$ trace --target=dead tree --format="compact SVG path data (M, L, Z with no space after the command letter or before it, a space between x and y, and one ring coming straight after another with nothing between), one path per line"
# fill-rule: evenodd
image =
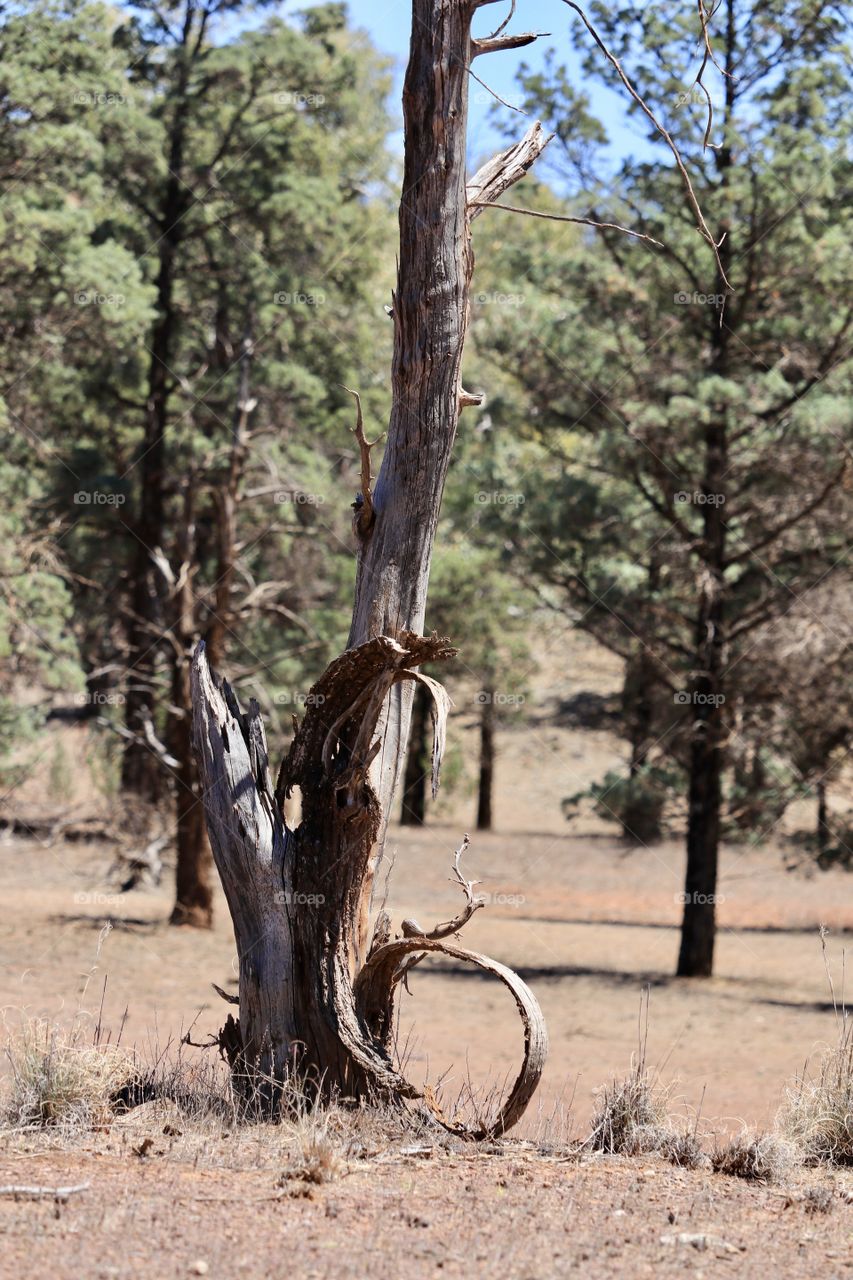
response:
M274 790L257 704L242 712L229 686L212 673L201 645L193 664L194 729L211 843L232 916L240 960L239 1021L229 1020L222 1037L237 1076L273 1103L293 1066L321 1093L423 1100L449 1129L481 1135L502 1132L518 1119L537 1086L547 1049L544 1022L533 994L511 970L447 941L480 905L465 880L466 906L456 919L429 932L408 921L396 938L384 912L370 925L372 889L395 787L403 764L414 683L425 683L433 698L433 789L437 786L448 700L442 687L416 669L452 656L447 641L421 636L435 529L460 409L483 399L462 389L460 375L473 261L469 222L527 172L548 141L538 124L466 182L465 151L470 62L478 55L531 42L533 35L471 39L474 11L493 0L413 0L412 40L404 88L405 154L397 287L393 299L392 408L381 469L373 490L368 443L357 405L357 434L362 456L362 485L353 520L359 547L355 603L348 647L314 686ZM435 952L474 964L504 981L515 999L525 1030L524 1060L518 1078L496 1117L470 1129L441 1114L437 1101L403 1079L392 1058L395 992L413 964ZM285 828L283 801L299 789L303 818L295 831Z

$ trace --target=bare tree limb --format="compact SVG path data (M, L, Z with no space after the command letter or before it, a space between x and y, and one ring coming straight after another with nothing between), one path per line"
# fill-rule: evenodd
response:
M371 450L383 440L384 433L371 442L367 440L364 433L362 407L359 393L341 384L342 388L355 398L357 415L356 424L353 430L359 445L361 464L361 491L353 505L355 512L353 523L354 530L360 538L366 537L372 527L375 518L371 485L371 463L370 458Z
M487 903L484 898L475 896L473 890L480 881L467 881L461 873L460 860L470 846L469 836L465 834L462 844L455 852L453 868L453 875L449 878L462 888L466 899L465 905L460 913L449 921L439 924L429 931L422 930L416 921L409 919L402 922L401 928L404 938L421 937L433 940L440 940L457 934L472 917L476 911L484 907Z
M13 1184L0 1186L0 1197L10 1197L16 1200L28 1200L51 1199L59 1203L67 1201L70 1196L88 1190L91 1184L88 1182L62 1187L51 1187Z
M616 224L586 218L555 214L514 206L487 201L469 201L468 208L481 208L492 207L519 214L548 220L586 225L603 230L613 230L647 242L659 248L665 248L664 244L650 236Z
M471 45L471 55L472 59L481 55L524 47L534 42L541 37L548 36L551 32L529 32L502 36L495 36L479 39L473 39Z
M508 109L524 115L529 114L522 108L517 106L503 98L489 85L476 74L469 65L467 69L470 76L493 96L497 102Z

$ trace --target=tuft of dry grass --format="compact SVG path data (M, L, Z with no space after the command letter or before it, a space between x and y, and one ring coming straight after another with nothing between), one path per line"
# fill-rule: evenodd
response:
M11 1082L4 1109L6 1122L16 1127L37 1127L60 1126L92 1128L107 1122L112 1115L115 1097L136 1075L136 1065L131 1055L118 1045L85 1042L81 1025L78 1021L67 1032L44 1020L29 1020L8 1038L6 1052L11 1068Z
M642 1055L633 1067L631 1074L621 1081L614 1081L600 1090L588 1145L595 1151L632 1156L656 1153L677 1166L690 1169L707 1168L708 1159L694 1130L677 1127L669 1109L671 1092L658 1084L649 1076Z
M631 1156L656 1153L677 1166L690 1169L707 1167L708 1159L698 1139L695 1125L692 1129L677 1126L670 1112L672 1090L661 1086L658 1079L650 1075L646 1061L648 1035L649 993L647 988L641 998L639 1019L638 1052L632 1059L632 1070L624 1080L613 1080L598 1092L591 1133L586 1144L596 1151Z
M789 1146L773 1134L754 1134L745 1129L742 1133L733 1138L723 1146L715 1149L710 1158L714 1172L762 1183L778 1182L790 1171L793 1161L793 1155Z
M805 1164L853 1165L853 1026L845 1013L841 1023L838 1044L822 1053L815 1075L806 1068L788 1089L786 1099L777 1121L780 1132L798 1149Z
M821 926L820 937L826 976L838 1028L837 1043L822 1054L816 1075L811 1075L807 1067L788 1089L785 1103L777 1119L777 1128L795 1146L805 1164L853 1165L853 1025L844 997L845 954L842 950L842 984L840 1005L837 1001L827 947L827 930Z
M822 1185L808 1188L804 1194L803 1201L805 1212L810 1215L824 1215L832 1212L835 1202L835 1192L832 1186Z
M345 1170L345 1164L340 1147L322 1122L309 1128L299 1137L294 1157L282 1172L279 1183L285 1186L291 1179L314 1185L323 1185L337 1179Z
M663 1134L667 1131L668 1109L668 1095L650 1079L641 1057L629 1075L621 1081L614 1080L599 1091L589 1142L593 1150L631 1156L659 1150Z
M677 1167L693 1170L708 1168L710 1158L703 1148L695 1132L689 1129L665 1131L661 1136L661 1142L658 1148L659 1153Z

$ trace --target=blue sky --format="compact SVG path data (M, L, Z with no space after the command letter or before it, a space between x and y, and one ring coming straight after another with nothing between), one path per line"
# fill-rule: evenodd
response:
M515 77L519 64L524 61L535 67L541 66L546 48L555 47L561 52L567 65L582 78L578 57L573 50L570 32L581 20L559 0L521 0L509 31L548 31L551 35L524 49L499 53L477 61L476 72L508 102L517 96ZM411 6L408 0L347 0L352 24L367 31L375 45L395 61L395 83L392 110L399 114L400 96L410 37ZM604 123L611 140L611 154L614 161L628 154L648 156L651 149L634 124L626 122L624 97L595 83L589 83L584 86L590 94L595 112ZM471 84L469 116L469 153L472 163L476 163L502 142L488 118L493 99L478 83ZM508 3L487 5L475 20L475 32L494 30L509 10ZM292 6L292 10L308 8L321 0L302 0ZM519 115L519 134L524 132L529 122ZM402 147L401 136L396 142Z

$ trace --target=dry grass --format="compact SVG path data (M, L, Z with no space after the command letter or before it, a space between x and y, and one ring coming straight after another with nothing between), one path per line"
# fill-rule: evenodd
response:
M806 1068L790 1087L778 1121L779 1128L786 1138L794 1144L807 1164L853 1165L853 1029L849 1017L843 1016L838 1044L822 1053L815 1075Z
M656 1153L679 1167L693 1169L708 1167L708 1157L703 1150L695 1130L680 1125L670 1113L671 1091L660 1086L650 1075L641 1056L634 1066L630 1075L621 1081L613 1081L599 1092L598 1103L592 1122L592 1131L587 1143L594 1151L631 1156Z
M614 1080L599 1091L589 1143L593 1150L630 1156L659 1150L668 1121L668 1094L651 1080L641 1057L628 1076L622 1081Z
M640 1005L639 1045L630 1074L621 1081L614 1080L599 1091L592 1121L592 1131L587 1141L592 1150L629 1156L657 1153L677 1166L690 1169L707 1167L708 1159L698 1139L695 1126L691 1129L677 1122L671 1113L672 1089L663 1087L657 1078L651 1075L646 1063L649 1005L648 992L645 992Z
M85 1042L83 1025L77 1021L68 1032L42 1020L25 1021L8 1039L6 1051L11 1070L11 1080L4 1108L7 1123L15 1127L95 1127L108 1121L113 1114L115 1097L134 1077L136 1068L133 1057L119 1046Z
M797 1149L806 1164L853 1165L853 1026L844 998L845 955L842 950L842 980L840 1005L837 1000L827 948L827 931L821 927L820 936L825 970L838 1028L837 1043L821 1055L816 1076L809 1072L808 1065L787 1091L786 1101L777 1120L777 1127Z
M715 1149L710 1158L714 1172L760 1183L779 1182L790 1172L795 1161L790 1146L771 1133L753 1134L745 1130L724 1145Z

